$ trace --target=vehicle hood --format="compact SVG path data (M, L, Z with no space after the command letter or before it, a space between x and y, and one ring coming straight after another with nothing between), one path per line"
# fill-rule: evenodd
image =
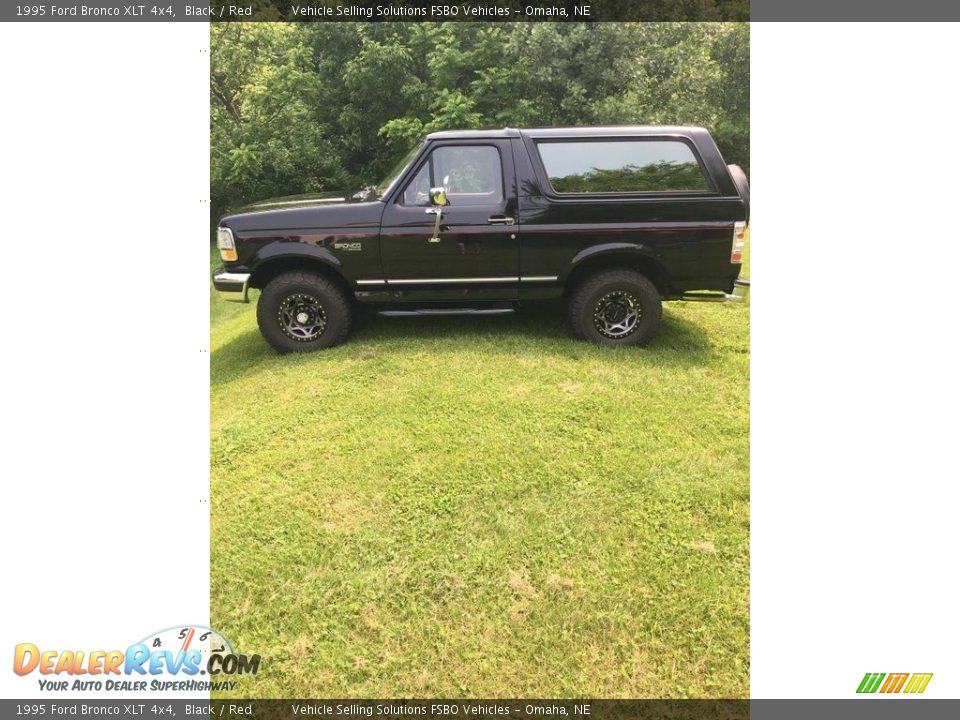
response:
M327 192L274 198L250 204L241 208L236 212L221 219L219 225L239 232L253 231L316 228L361 227L379 224L384 205L378 200L365 202L358 201L346 193Z
M251 203L238 209L238 214L271 210L324 206L353 202L349 195L343 192L329 191L329 192L294 195L272 198Z

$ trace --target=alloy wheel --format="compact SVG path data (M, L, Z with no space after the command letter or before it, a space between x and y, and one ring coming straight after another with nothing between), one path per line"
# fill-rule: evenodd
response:
M637 328L642 314L642 310L639 300L631 293L624 291L613 291L604 295L596 304L593 316L594 326L603 336L613 339L622 339L632 334Z
M322 334L327 324L327 318L319 299L311 295L303 293L297 293L287 297L281 302L278 312L278 321L284 333L289 337L300 342L308 342L314 340Z

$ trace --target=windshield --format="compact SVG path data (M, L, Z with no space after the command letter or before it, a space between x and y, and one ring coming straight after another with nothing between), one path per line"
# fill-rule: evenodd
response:
M385 177L381 182L376 185L376 193L377 197L382 197L388 192L423 146L422 142L404 156Z

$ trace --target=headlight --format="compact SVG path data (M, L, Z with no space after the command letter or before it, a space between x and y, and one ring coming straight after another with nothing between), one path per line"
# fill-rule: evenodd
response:
M229 262L237 261L237 254L233 234L229 228L218 228L217 239L217 245L223 260Z

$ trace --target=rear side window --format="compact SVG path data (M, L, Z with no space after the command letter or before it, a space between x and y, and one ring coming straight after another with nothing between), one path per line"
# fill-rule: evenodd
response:
M564 141L538 142L537 147L550 182L555 192L565 194L655 192L689 192L706 191L710 189L692 149L684 142L673 140L606 140L602 141Z

